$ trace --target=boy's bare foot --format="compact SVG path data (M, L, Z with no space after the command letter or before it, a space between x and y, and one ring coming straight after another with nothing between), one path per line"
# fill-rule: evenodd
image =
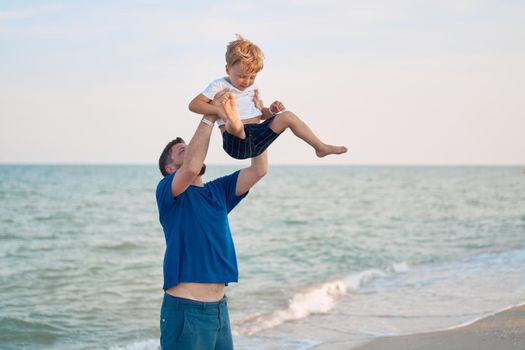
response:
M325 144L320 148L316 150L316 155L321 158L331 154L340 154L345 153L348 151L346 147L342 146L338 146L328 145Z
M245 139L246 137L244 130L244 126L240 118L239 112L237 106L235 96L233 93L229 92L225 94L221 102L224 111L226 123L226 129L229 133L234 135L241 139Z
M231 120L240 119L239 113L237 107L235 96L232 92L228 92L222 96L221 105L222 103L223 111L224 109L226 119Z
M211 104L217 107L222 108L222 104L225 98L225 97L229 92L230 91L226 88L217 93L214 97L214 99L210 101ZM219 113L219 117L226 123L228 122L228 118L227 117L224 113L224 108L222 113Z

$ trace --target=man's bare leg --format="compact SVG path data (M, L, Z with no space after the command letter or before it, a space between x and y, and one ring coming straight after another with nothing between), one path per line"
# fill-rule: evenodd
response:
M300 138L313 147L318 157L324 157L331 154L341 154L347 152L347 148L343 146L337 146L326 144L319 139L308 126L306 123L305 123L293 113L289 111L285 111L284 113L278 114L270 124L270 128L276 133L280 133L289 127L295 135Z

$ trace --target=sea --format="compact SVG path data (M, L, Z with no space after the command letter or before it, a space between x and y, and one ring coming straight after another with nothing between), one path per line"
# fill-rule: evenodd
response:
M271 166L267 175L232 212L229 218L238 256L239 281L226 287L235 349L329 349L333 345L345 343L350 348L382 336L395 336L457 327L525 302L525 166ZM155 165L0 165L0 349L56 349L159 350L159 314L162 297L162 266L165 244L155 201L155 188L161 176ZM204 181L233 172L241 166L209 165Z

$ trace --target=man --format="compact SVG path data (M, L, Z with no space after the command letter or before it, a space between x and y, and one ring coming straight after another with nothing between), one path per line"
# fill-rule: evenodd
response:
M230 282L237 282L238 274L235 250L228 222L227 214L245 197L250 189L267 173L267 157L266 152L252 159L249 167L204 184L201 177L205 170L204 160L206 156L214 123L218 116L203 116L188 146L179 137L166 146L159 159L159 168L165 177L159 182L156 193L159 216L166 240L166 250L164 260L164 297L161 310L161 349L233 349L233 345L224 287ZM235 98L231 93L224 91L217 95L213 103L221 105L227 117L236 117L238 113Z

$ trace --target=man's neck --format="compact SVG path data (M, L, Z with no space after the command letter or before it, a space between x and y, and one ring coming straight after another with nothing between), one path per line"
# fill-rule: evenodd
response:
M204 184L202 180L202 177L201 176L197 176L192 184L192 185L202 187Z

